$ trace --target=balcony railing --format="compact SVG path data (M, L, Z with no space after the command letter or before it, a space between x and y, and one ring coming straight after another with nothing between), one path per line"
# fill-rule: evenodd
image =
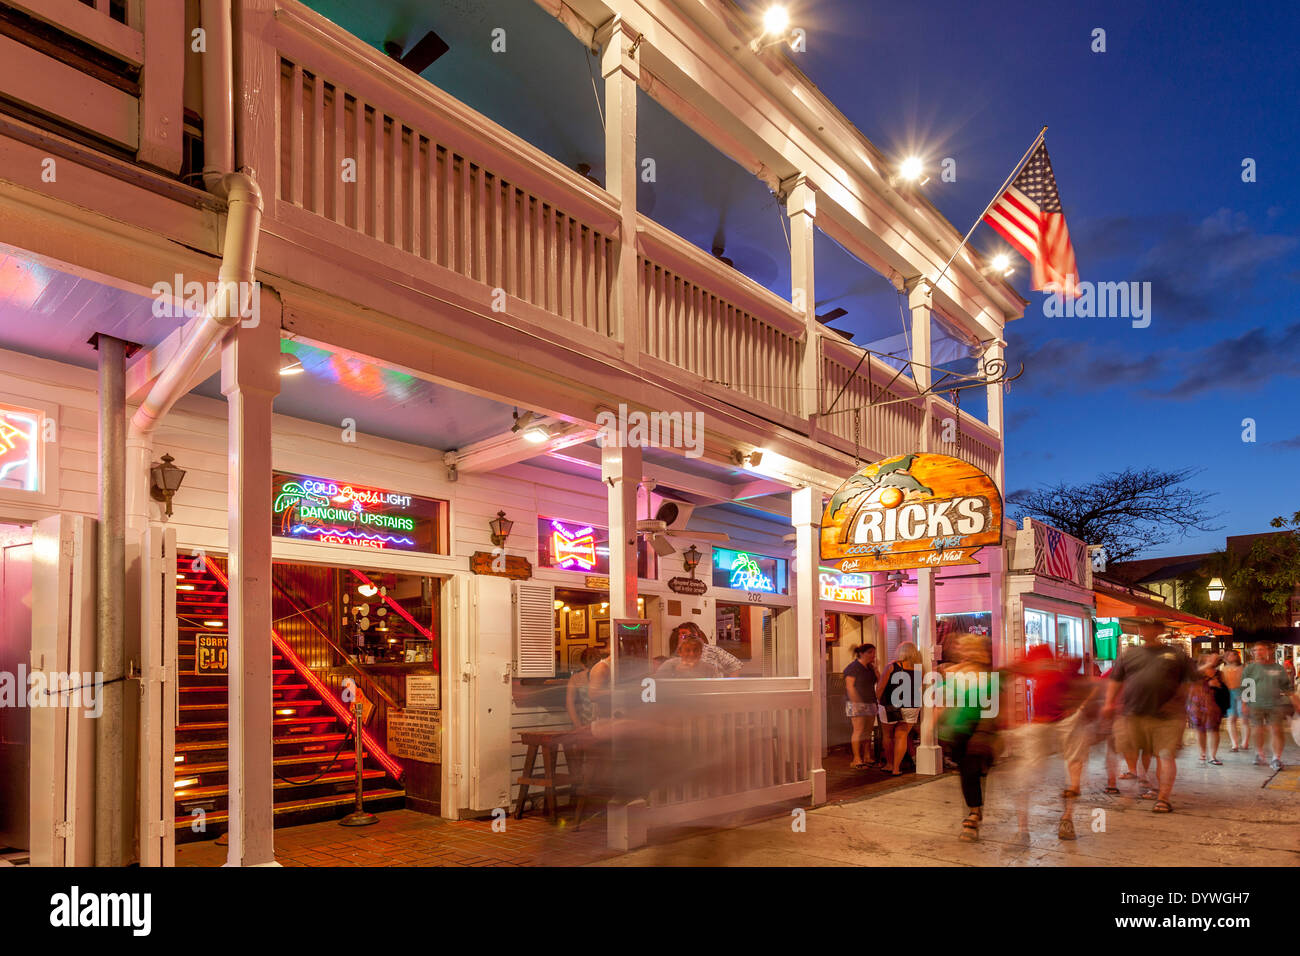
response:
M800 366L808 335L802 315L785 300L648 218L637 216L636 236L621 236L621 204L601 187L432 85L296 0L236 0L236 79L241 161L254 168L268 201L263 225L290 249L321 252L366 274L410 277L412 286L453 291L463 301L506 301L502 320L584 352L621 360L658 378L799 431L808 431L808 411L822 412L848 381L833 415L819 415L813 437L852 453L857 407L856 448L864 458L916 449L923 412L909 378L892 379L894 370L874 360L852 377L860 353L832 335L817 334L819 396L800 394ZM0 66L14 77L5 94L21 101L23 93L64 124L89 128L103 139L137 149L140 160L158 165L167 150L178 150L180 95L184 80L182 4L161 0L120 5L74 0L6 0L31 18L65 31L70 44L110 54L122 67L121 79L70 97L79 84L50 82L71 67L5 35L1 42L43 62L27 81L18 65ZM625 318L638 334L629 337L615 310L620 240L634 242L638 313ZM957 453L987 470L997 465L998 439L987 427L963 415ZM938 398L933 449L945 447L941 418L954 412ZM333 293L349 294L341 278Z
M729 400L736 401L736 391L751 401L793 416L799 415L798 368L804 325L791 304L642 215L639 219L639 274L643 355L689 374L708 390L730 392Z
M0 38L0 87L8 99L93 139L134 154L140 162L174 174L181 170L183 133L182 94L184 87L185 5L179 1L111 3L107 0L5 0L16 13L7 19L9 27Z
M276 216L317 232L324 221L483 284L604 338L611 337L612 240L619 204L600 188L440 91L420 81L349 34L295 3L277 8L276 52L279 72L279 174L275 184Z

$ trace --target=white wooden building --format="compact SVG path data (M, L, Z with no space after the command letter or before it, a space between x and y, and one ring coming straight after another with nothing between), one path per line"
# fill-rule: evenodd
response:
M5 550L3 667L95 664L110 625L123 630L109 731L68 711L6 715L28 743L4 752L5 794L28 794L22 821L11 812L0 833L42 863L171 863L178 668L177 560L204 552L229 568L228 821L232 864L268 864L273 854L273 565L363 566L434 579L443 726L435 811L450 818L511 805L522 760L519 729L568 723L554 704L530 704L514 600L558 601L556 589L606 591L607 618L649 618L655 656L679 620L747 635L753 672L739 680L701 682L700 721L736 765L726 785L659 791L609 823L614 844L633 844L647 828L790 799L824 800L825 612L842 613L852 634L880 641L919 605L943 614L991 609L1002 633L1003 552L986 548L978 577L936 588L931 572L900 592L823 606L816 537L823 501L862 462L920 449L958 455L1003 483L1002 386L988 386L982 421L926 390L940 337L993 367L1025 302L969 248L934 282L962 236L814 86L781 44L751 50L758 28L724 0L493 0L480 21L438 23L441 35L481 37L454 46L487 109L510 82L526 106L489 116L321 14L347 4L290 0L9 0L17 26L0 38L0 411L33 417L31 481L0 481L0 537ZM641 118L702 142L775 209L763 213L789 236L775 279L745 275L741 254L688 239L658 156L660 221L637 201L646 188ZM446 501L445 542L427 551L378 550L272 534L271 472L317 477ZM817 321L828 255L906 300L907 375ZM696 447L600 447L598 415L699 414L702 438ZM609 530L607 566L597 575L540 564L542 518ZM716 586L709 543L690 532L725 532L729 548L788 562L785 593ZM635 522L662 498L696 505L671 554L638 576ZM587 115L604 183L532 143L570 112ZM490 73L519 45L554 63L556 91L591 67L596 95L556 102L547 77ZM489 523L502 510L514 524L503 553L534 565L528 581L470 572L474 554L494 551ZM92 517L125 563L124 590L97 603ZM256 314L221 294L193 299L184 284L213 282L260 282ZM150 496L150 466L168 454L187 474L170 507ZM705 595L675 594L666 582L683 574L680 552L699 540ZM127 342L125 412L113 402L112 339ZM116 794L93 779L117 763ZM106 807L122 808L109 833Z

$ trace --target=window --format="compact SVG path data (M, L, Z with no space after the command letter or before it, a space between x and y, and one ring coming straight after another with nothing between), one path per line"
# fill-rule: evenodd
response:
M43 483L44 467L41 428L43 413L37 410L14 405L0 404L0 488L38 493L44 491Z
M538 566L605 576L609 571L609 533L607 529L564 519L538 517ZM656 573L645 538L638 534L637 555L637 572L639 578L652 578Z
M1025 646L1026 650L1036 645L1043 644L1052 644L1054 640L1053 636L1054 632L1053 615L1049 613L1028 608L1024 610Z

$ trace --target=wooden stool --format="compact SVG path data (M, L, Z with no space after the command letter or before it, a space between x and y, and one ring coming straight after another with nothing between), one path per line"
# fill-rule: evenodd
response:
M556 817L556 786L571 785L574 778L569 774L556 774L558 751L572 735L572 731L520 731L521 740L527 747L524 769L517 781L520 788L514 817L521 820L530 785L544 787L545 813L550 820ZM535 776L535 764L539 749L542 753L544 766L543 776Z

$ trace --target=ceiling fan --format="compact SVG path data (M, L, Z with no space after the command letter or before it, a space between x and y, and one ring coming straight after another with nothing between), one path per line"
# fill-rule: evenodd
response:
M657 484L654 478L645 478L641 483L646 492L647 518L636 521L637 534L648 536L652 548L663 558L677 552L669 538L680 537L695 540L729 543L729 535L722 532L688 531L685 527L695 506L689 503L670 500L661 495L661 500L654 517L650 519L651 493Z
M897 591L905 584L917 584L917 578L909 578L906 571L900 570L890 571L886 576L886 581L888 585L887 591L891 593ZM937 586L943 586L946 582L937 579L933 582Z
M435 32L429 31L408 50L403 55L403 46L401 42L393 40L386 40L383 45L385 51L390 57L417 74L421 73L442 56L449 51L449 45Z

